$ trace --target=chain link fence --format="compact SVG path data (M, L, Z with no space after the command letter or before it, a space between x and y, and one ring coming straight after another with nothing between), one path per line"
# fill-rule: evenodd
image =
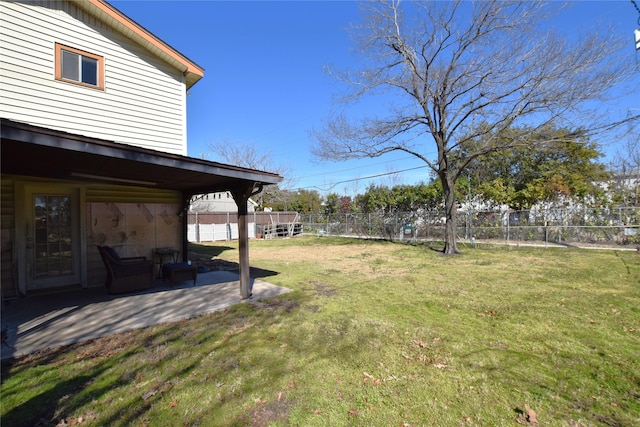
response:
M538 243L548 244L552 243L568 245L572 244L614 246L636 244L640 243L640 207L617 207L600 209L576 208L512 211L458 211L457 235L459 239L474 243L478 241ZM407 212L409 213L371 214L312 214L300 215L298 219L303 225L305 233L313 233L319 235L340 235L377 238L392 240L416 240L435 241L444 239L445 225L445 212Z

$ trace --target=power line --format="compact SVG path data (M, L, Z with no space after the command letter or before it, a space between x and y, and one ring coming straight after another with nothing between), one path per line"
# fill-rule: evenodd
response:
M298 187L298 189L306 189L313 188L317 189L321 191L329 191L339 184L341 184L358 181L360 180L376 178L395 174L419 169L428 168L428 165L425 165L416 167L409 168L397 171L389 172L373 175L363 177L355 178L347 180L339 181L325 188L318 186L314 186Z
M635 0L631 0L631 2L637 11L640 16L640 8L637 4ZM638 22L640 25L640 17L639 15Z
M359 169L362 169L379 165L392 163L399 162L411 159L416 159L416 156L407 156L399 159L390 160L382 162L375 163L364 166L356 166L349 168L337 170L320 172L315 174L298 177L295 179L302 179L314 177L319 176L324 176L330 174L343 172L347 172Z

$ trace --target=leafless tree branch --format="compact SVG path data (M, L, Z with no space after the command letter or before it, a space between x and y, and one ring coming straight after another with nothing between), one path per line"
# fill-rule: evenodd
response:
M538 1L524 2L494 1L460 2L411 2L404 4L397 0L381 1L363 4L364 22L353 30L363 59L360 68L353 70L331 70L331 74L350 87L338 101L345 105L357 104L369 96L384 96L389 105L386 117L337 115L326 120L322 128L311 133L317 142L312 152L323 159L338 160L379 156L392 151L404 151L422 159L439 176L445 192L450 234L455 232L455 202L452 185L466 166L476 157L503 148L504 141L488 137L514 126L529 126L534 131L552 123L568 129L580 129L586 133L598 133L620 126L617 119L612 120L601 107L610 89L629 78L634 71L631 61L619 52L626 42L615 32L586 32L574 40L548 27L549 19L557 8L555 3ZM448 235L445 251L456 252L455 235ZM484 140L484 146L470 143ZM473 144L475 152L464 149Z

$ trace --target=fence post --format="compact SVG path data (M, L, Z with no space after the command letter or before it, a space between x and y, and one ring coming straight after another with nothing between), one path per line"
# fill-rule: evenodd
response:
M398 212L394 213L394 229L395 227L394 233L397 232L398 228ZM395 236L396 240L398 237L399 236ZM393 239L392 240L393 242Z
M469 214L468 209L466 213L465 231L465 239L470 239L469 232L469 223L470 217L469 219Z
M196 210L195 215L195 226L196 242L200 243L200 237L199 222L198 213Z
M547 247L548 243L548 223L546 217L544 219L544 225L545 243L545 247Z
M623 235L623 237L622 237L624 240L624 231L625 229L624 225L622 221L622 207L618 207L619 227L620 227L617 232L616 234L618 233L622 233Z
M430 238L430 221L431 221L430 217L431 217L430 213L427 213L426 216L426 232L425 239L429 240Z
M345 232L344 230L345 235L348 235L348 214L345 213L344 216L345 214Z
M619 213L618 211L619 222L619 226L623 226L622 217L622 209L623 208L619 207L618 208Z

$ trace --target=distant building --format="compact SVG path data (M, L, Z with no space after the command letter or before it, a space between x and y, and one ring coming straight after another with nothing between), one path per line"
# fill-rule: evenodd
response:
M231 212L238 212L238 207L230 192L219 192L217 193L210 193L197 196L190 206L190 212L208 212L212 213ZM256 211L258 204L250 198L248 199L247 206L248 212L252 212Z
M230 192L218 192L197 196L190 206L188 218L188 240L192 242L200 242L234 240L239 237L237 216L238 208ZM272 212L272 208L266 208L262 211L258 211L258 204L249 197L247 204L248 238L264 238L291 236L301 234L302 230L300 226L293 226L298 220L298 214L294 212Z

